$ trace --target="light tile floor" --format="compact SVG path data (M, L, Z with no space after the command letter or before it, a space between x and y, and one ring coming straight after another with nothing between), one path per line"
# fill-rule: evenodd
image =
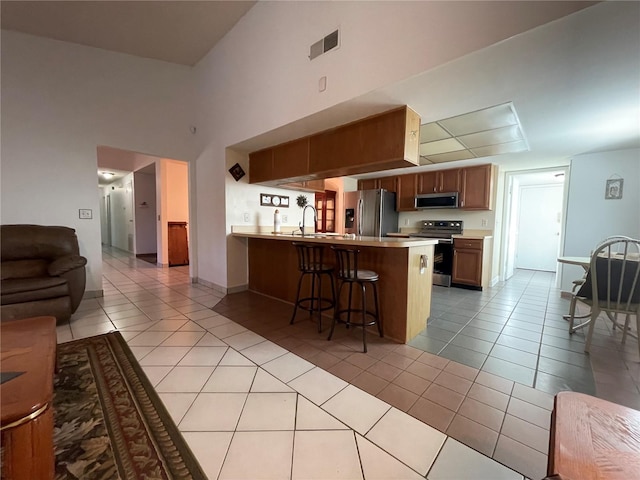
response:
M362 354L360 333L338 328L331 343L300 313L295 324L290 326L291 305L248 292L223 297L211 289L190 283L187 267L159 268L115 249L105 249L103 257L104 298L85 300L68 325L58 326L58 339L62 342L119 328L210 478L425 478L543 478L547 461L550 415L554 390L571 388L568 382L536 382L544 374L563 379L545 359L587 370L580 356L583 334L568 337L565 321L557 320L569 305L551 286L550 275L520 271L511 281L483 292L439 288L434 291L432 315L425 344L399 345L371 334L369 354ZM612 382L610 372L616 368L616 388L606 389L622 403L637 399L638 362L633 363L634 342L620 349L603 322L591 358L597 393ZM540 315L532 315L546 301L535 368L526 365L530 347L520 331L537 331ZM520 366L534 371L534 382L522 371ZM474 363L477 352L484 356L482 364Z

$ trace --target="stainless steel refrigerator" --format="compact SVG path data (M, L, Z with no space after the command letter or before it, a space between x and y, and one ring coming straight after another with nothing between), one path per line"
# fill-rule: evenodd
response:
M374 236L378 237L385 236L389 233L398 231L398 214L396 211L396 198L395 193L382 189L367 190L348 192L344 192L345 224L345 233L355 234L359 236Z

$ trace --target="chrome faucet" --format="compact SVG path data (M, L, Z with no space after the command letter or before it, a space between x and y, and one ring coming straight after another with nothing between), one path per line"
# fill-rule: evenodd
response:
M305 216L307 208L311 208L313 212L314 218L314 233L316 233L317 217L317 211L313 205L309 204L307 204L303 209L303 214L302 221L299 225L301 231L301 235L304 236L305 234Z

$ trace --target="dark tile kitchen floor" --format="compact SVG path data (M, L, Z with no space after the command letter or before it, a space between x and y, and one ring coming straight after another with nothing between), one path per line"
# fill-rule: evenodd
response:
M431 313L426 330L410 342L411 346L554 395L563 390L572 390L590 394L640 410L640 363L636 338L630 338L622 346L620 330L612 330L610 321L599 318L592 342L591 354L584 353L586 329L569 335L567 322L561 316L568 312L569 300L560 297L559 289L554 288L555 274L548 272L517 270L514 276L506 282L481 292L456 288L434 287ZM588 311L580 308L579 313Z

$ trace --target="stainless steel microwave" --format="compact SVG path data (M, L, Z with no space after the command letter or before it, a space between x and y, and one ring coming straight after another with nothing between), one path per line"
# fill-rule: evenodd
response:
M458 208L458 192L448 192L444 193L424 194L415 196L415 208L420 209L452 208Z

